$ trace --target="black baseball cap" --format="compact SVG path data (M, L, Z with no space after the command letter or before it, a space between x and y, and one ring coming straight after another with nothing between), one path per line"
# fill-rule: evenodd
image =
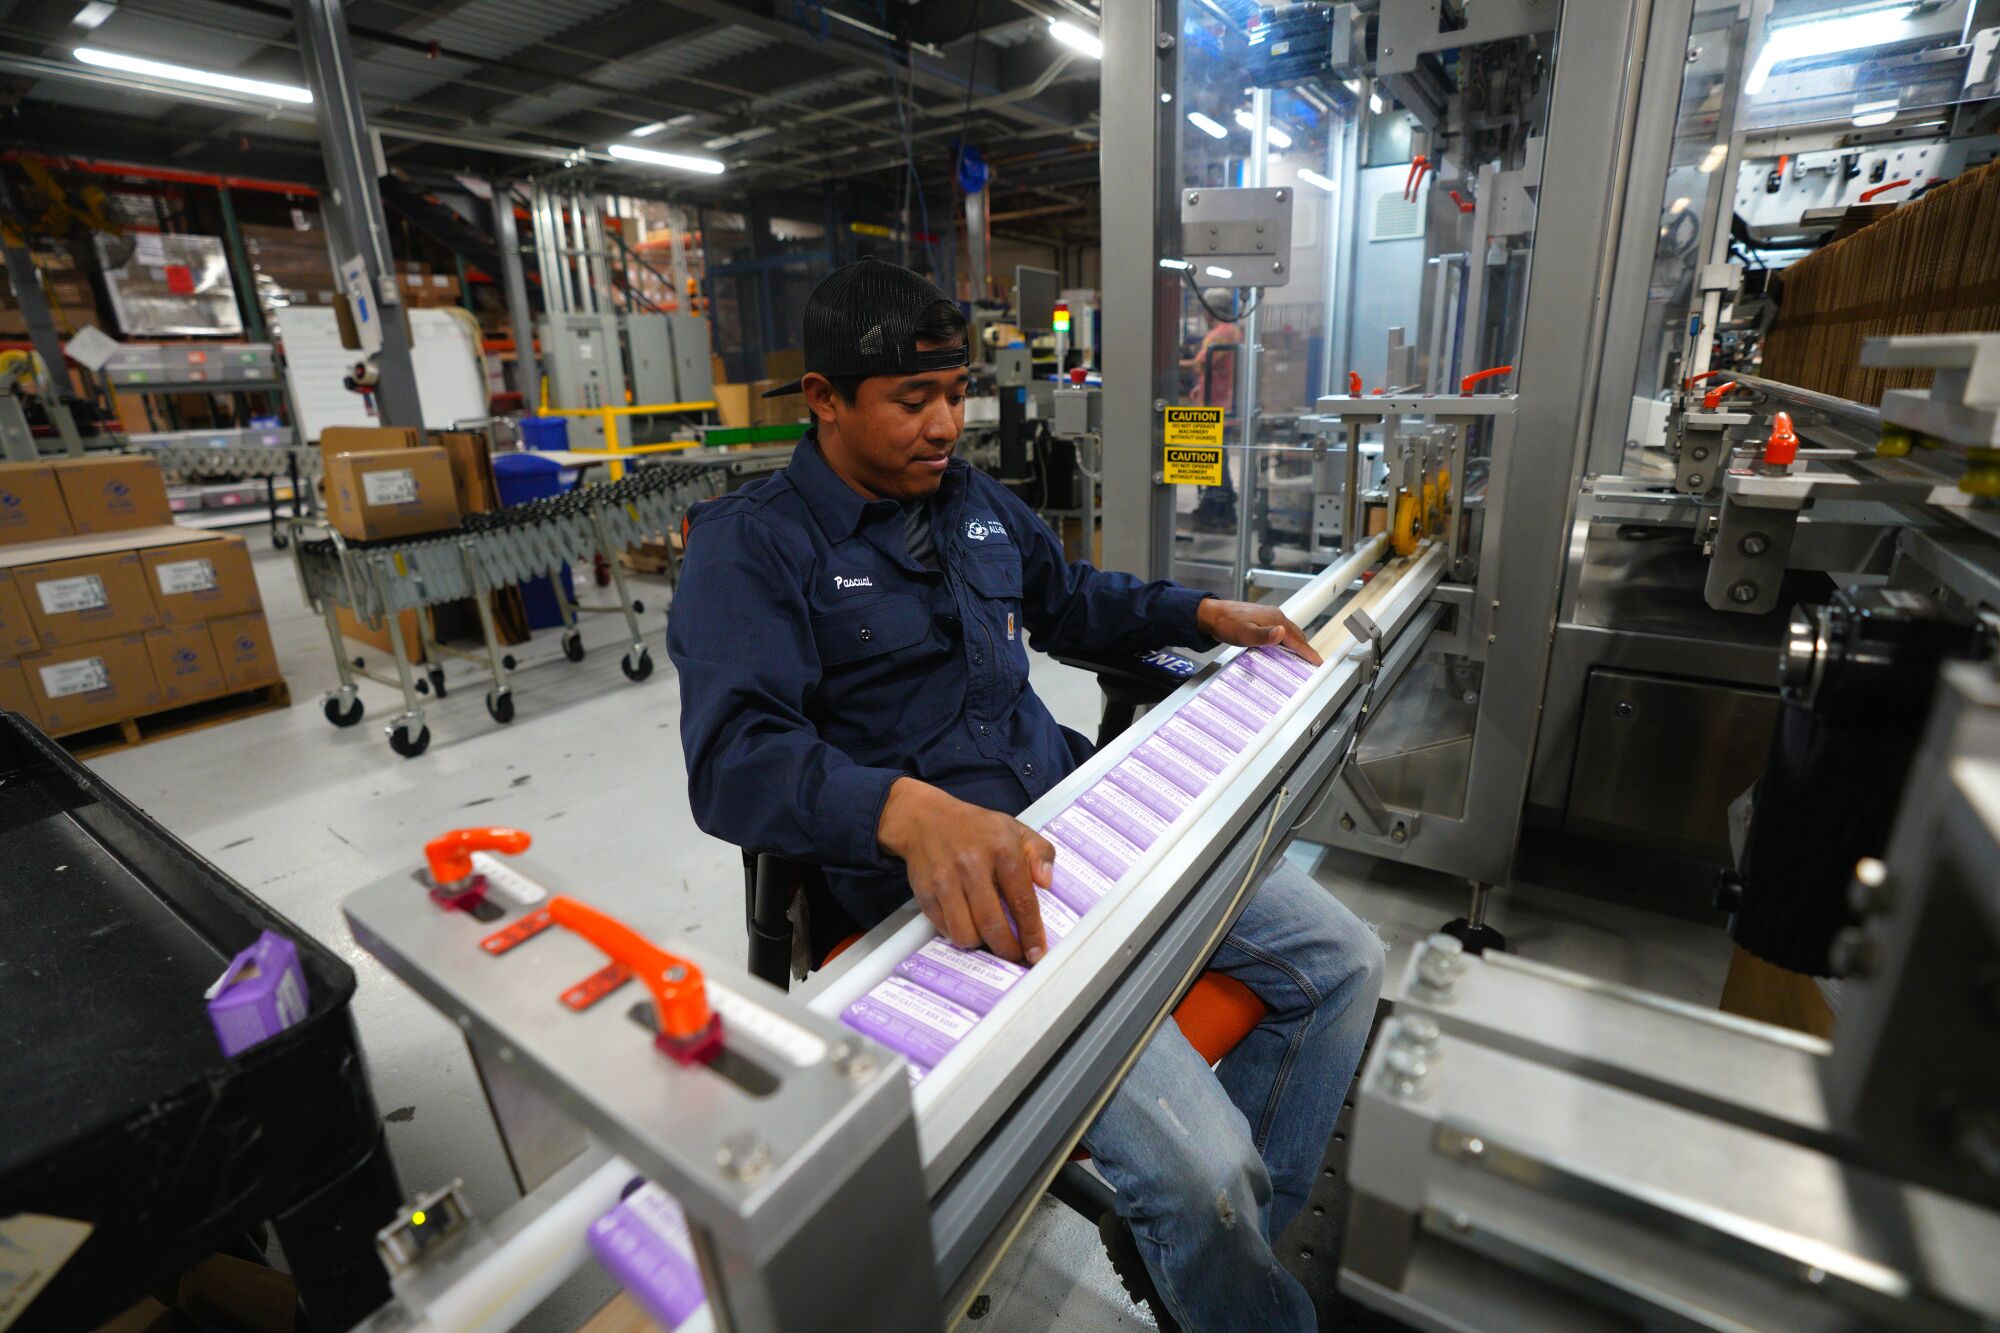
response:
M920 352L916 346L915 325L937 304L957 306L943 290L912 270L871 257L855 261L831 273L814 288L803 314L803 349L806 372L830 376L864 376L907 375L970 365L967 345ZM801 392L802 378L763 393L762 398L773 398Z

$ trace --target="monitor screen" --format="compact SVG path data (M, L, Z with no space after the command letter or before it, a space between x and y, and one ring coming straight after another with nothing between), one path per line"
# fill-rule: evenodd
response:
M1049 332L1053 329L1054 309L1058 297L1060 278L1056 271L1026 266L1016 266L1014 300L1016 323L1025 332Z

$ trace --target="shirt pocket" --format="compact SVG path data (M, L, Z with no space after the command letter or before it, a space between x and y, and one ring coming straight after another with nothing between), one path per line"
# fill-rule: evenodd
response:
M1023 577L1018 555L1012 549L966 560L960 568L963 580L975 598L974 612L987 632L993 658L1005 681L1016 688L1027 679L1028 665L1025 646L1026 632L1021 620Z
M932 621L929 608L916 598L878 597L852 607L845 607L812 616L812 632L822 665L830 668L846 666L907 648L923 640L928 635Z
M862 762L878 762L896 751L891 743L937 726L963 706L962 680L939 679L932 642L932 611L923 598L888 596L812 616L811 627L822 670L811 711L822 736Z

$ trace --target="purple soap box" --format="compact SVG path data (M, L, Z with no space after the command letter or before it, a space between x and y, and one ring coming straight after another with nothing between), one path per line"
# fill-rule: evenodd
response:
M976 1025L979 1015L961 1005L935 995L900 976L892 975L848 1006L841 1016L844 1024L872 1038L930 1070Z
M657 1322L671 1332L706 1302L684 1213L672 1198L652 1183L643 1183L590 1227L587 1239L598 1260Z
M251 946L236 955L219 979L205 993L207 1010L225 1056L233 1057L305 1019L309 1008L308 994L296 947L291 941L266 929Z
M983 951L960 950L943 939L934 939L897 965L898 974L924 989L982 1016L990 1012L1009 988L1026 973L1026 969Z

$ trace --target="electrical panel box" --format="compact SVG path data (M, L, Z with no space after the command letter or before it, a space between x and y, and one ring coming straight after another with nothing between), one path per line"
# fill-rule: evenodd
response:
M676 390L675 361L668 315L633 313L619 316L619 320L624 333L632 400L635 405L665 404L683 400Z
M1026 386L1032 378L1032 362L1030 350L1021 346L995 349L993 359L996 386L1003 388L1016 388Z
M1294 191L1289 188L1239 188L1199 187L1183 189L1181 215L1183 254L1199 287L1272 288L1287 286L1290 280L1291 230Z
M674 314L664 317L670 328L675 374L676 397L668 401L694 402L711 400L713 396L710 332L708 320L700 315Z
M1100 389L1093 387L1067 388L1058 386L1053 392L1053 429L1056 434L1070 436L1102 432L1102 395Z
M542 326L543 356L549 378L549 406L566 409L589 409L625 405L625 377L615 315L570 313L550 316ZM573 447L602 448L605 440L601 417L590 416L570 418L570 437Z

